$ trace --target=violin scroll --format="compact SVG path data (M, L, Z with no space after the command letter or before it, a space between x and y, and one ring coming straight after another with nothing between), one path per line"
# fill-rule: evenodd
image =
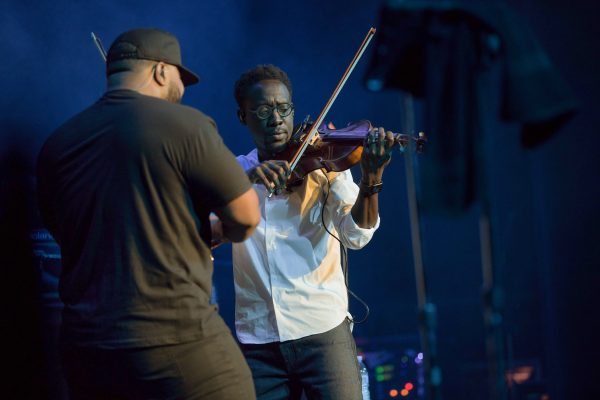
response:
M417 137L406 134L396 134L395 139L396 142L399 146L399 150L403 153L410 144L411 140L415 142L415 149L418 154L422 154L424 152L425 146L427 142L427 137L424 132L419 132Z

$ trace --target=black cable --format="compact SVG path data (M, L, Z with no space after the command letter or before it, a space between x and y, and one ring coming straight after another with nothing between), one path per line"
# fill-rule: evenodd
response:
M331 188L331 183L326 173L322 170L321 170L327 179L328 187L322 207L321 212L321 221L323 226L327 233L339 242L340 246L341 264L342 270L344 275L347 292L355 298L359 302L364 306L365 310L364 317L357 321L355 321L352 315L352 322L357 325L366 321L370 313L370 309L367 303L361 298L352 291L351 291L349 287L348 272L348 254L347 249L339 238L330 231L327 227L324 220L324 214L325 206L327 202Z

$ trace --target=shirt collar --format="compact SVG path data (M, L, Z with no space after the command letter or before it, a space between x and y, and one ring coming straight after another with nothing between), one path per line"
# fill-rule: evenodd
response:
M258 158L258 152L256 148L254 149L246 155L246 159L247 161L252 167L256 166L261 163L260 162Z

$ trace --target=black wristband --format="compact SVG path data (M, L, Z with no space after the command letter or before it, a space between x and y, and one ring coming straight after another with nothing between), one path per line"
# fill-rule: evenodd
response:
M366 184L366 183L361 180L359 184L360 192L362 193L363 197L367 197L380 192L381 191L383 187L383 183L382 181L378 183L371 185Z

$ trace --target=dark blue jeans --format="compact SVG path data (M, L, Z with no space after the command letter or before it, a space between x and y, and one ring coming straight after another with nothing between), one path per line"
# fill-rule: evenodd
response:
M350 331L349 323L346 319L341 325L329 331L295 340L262 344L242 344L242 350L251 369L257 394L258 400L299 399L303 390L308 399L356 400L362 399L360 374L357 358L355 341Z
M194 342L148 348L111 350L92 348L85 348L63 345L61 349L65 374L68 383L70 400L120 400L165 399L190 400L194 399L211 400L256 399L250 371L237 344L229 331Z

